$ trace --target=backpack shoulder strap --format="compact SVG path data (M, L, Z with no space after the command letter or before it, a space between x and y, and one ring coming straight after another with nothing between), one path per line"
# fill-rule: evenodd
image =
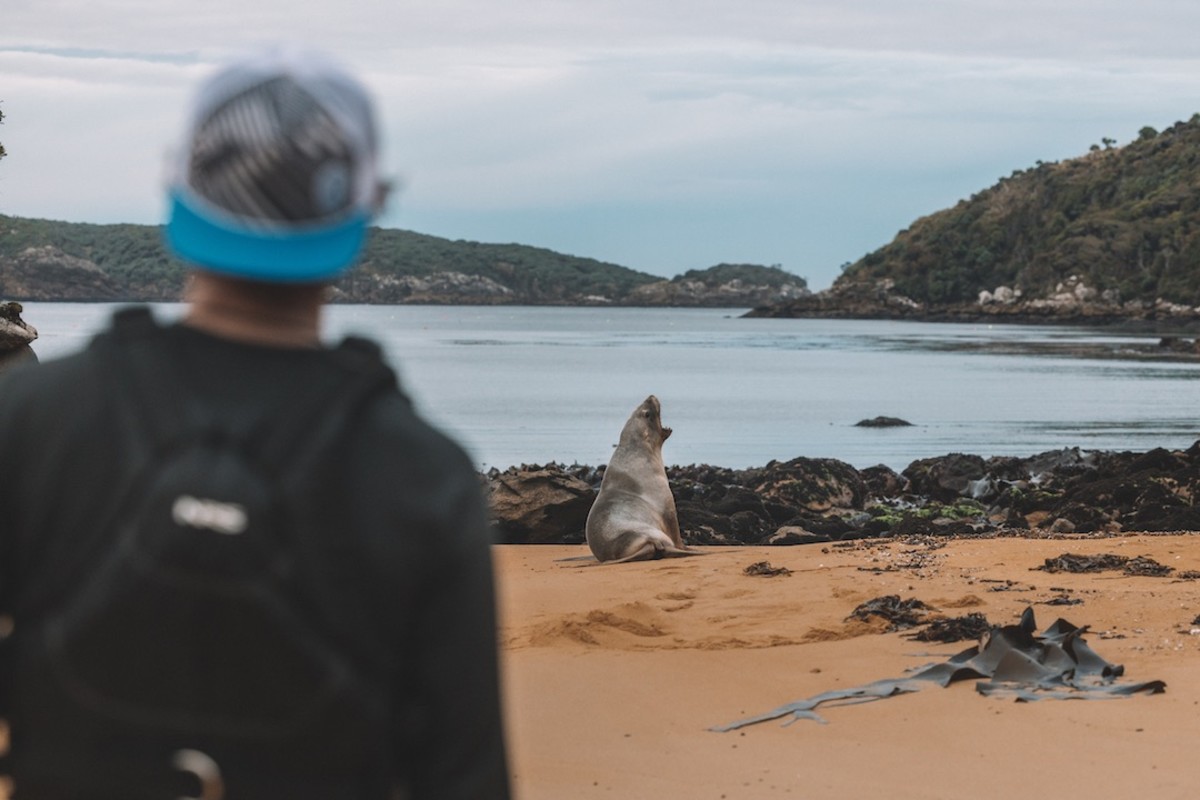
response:
M336 365L333 375L313 383L311 390L278 413L247 430L231 429L228 422L223 422L196 396L169 350L160 325L146 306L134 306L115 312L111 328L95 340L95 346L108 351L110 365L121 372L118 378L127 381L138 404L137 414L156 447L199 433L232 440L269 475L301 471L336 437L372 397L391 390L398 393L396 376L383 360L381 349L374 341L359 337L348 337L328 352Z
M338 363L340 376L313 389L313 394L286 411L262 430L251 448L259 464L270 474L278 475L286 471L292 474L304 473L312 460L329 447L373 399L390 391L399 394L395 373L384 363L380 348L372 341L355 337L349 337L330 351L332 358Z
M116 380L125 383L130 390L125 394L137 404L135 415L156 447L172 441L185 432L211 426L215 421L208 409L187 391L187 383L180 378L178 365L167 350L160 325L147 306L131 306L114 312L110 328L94 340L92 347L105 353L109 368L117 372Z

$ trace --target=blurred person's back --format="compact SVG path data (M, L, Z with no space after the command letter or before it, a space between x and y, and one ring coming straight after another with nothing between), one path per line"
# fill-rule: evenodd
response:
M80 354L12 370L0 379L0 607L13 624L0 649L0 710L12 730L5 765L19 798L505 798L509 792L500 714L489 532L475 471L459 448L416 416L374 346L360 340L322 347L318 327L327 284L352 264L381 197L371 103L355 80L314 54L282 49L229 65L201 87L171 187L170 244L192 266L186 317L176 325L160 325L146 310L126 310Z

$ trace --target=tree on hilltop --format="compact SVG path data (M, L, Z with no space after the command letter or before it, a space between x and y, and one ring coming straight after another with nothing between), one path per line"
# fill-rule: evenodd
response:
M0 144L0 158L2 158L7 154L1 142ZM0 109L0 124L3 124L4 114L2 109Z

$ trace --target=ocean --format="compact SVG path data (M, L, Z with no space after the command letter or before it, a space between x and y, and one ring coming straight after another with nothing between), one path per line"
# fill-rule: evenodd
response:
M553 461L597 465L606 463L628 414L650 393L661 399L664 424L674 429L663 450L667 464L705 463L739 469L800 456L838 458L860 468L883 463L899 471L916 459L954 452L1025 456L1053 449L1139 450L1189 447L1200 435L1200 364L1063 355L1064 349L1112 349L1157 343L1157 337L1078 328L877 321L743 319L741 309L664 309L541 307L337 306L329 307L325 330L329 340L350 332L379 340L419 411L462 443L480 469ZM81 348L116 306L104 304L26 303L23 318L40 330L34 349L43 360ZM856 427L855 422L881 415L904 418L913 426L882 429ZM178 317L180 305L158 304L156 311L164 320Z

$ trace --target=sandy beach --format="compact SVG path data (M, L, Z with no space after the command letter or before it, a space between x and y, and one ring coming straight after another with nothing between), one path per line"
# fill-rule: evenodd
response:
M1195 749L1200 709L1200 582L1179 578L1179 572L1200 571L1200 534L1127 534L1109 537L864 540L842 544L704 549L704 557L604 566L562 559L586 555L585 546L509 545L494 549L500 597L502 655L514 785L521 800L709 798L994 798L1051 794L1098 798L1193 798L1200 775ZM946 618L981 612L993 624L1013 624L1032 606L1041 631L1060 617L1091 630L1083 638L1105 660L1126 667L1120 683L1163 680L1166 692L1086 701L1045 699L1033 703L981 696L970 680L862 704L820 708L824 721L770 721L723 734L709 729L829 690L859 686L949 658L974 642L925 643L909 638L917 629L886 633L884 621L846 620L858 604L888 594L921 600ZM1176 571L1167 577L1134 576L1115 571L1080 574L1037 570L1046 560L1064 554L1146 556ZM791 574L747 575L745 568L764 561Z

